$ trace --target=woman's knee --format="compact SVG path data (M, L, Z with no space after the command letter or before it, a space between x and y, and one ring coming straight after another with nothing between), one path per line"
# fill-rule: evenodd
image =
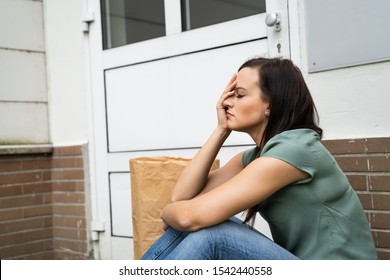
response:
M225 221L225 222L215 225L211 227L204 228L194 232L189 233L187 237L186 238L188 242L192 242L198 246L206 244L214 244L218 242L222 237L226 235L230 235L232 228L237 227L237 223L230 221Z

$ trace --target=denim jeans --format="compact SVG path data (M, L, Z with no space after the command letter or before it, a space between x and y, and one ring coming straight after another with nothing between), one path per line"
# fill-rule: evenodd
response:
M237 218L234 217L220 224L193 232L181 232L169 227L165 232L148 250L141 259L143 260L261 260L277 260L298 259L298 258L262 234L245 224Z

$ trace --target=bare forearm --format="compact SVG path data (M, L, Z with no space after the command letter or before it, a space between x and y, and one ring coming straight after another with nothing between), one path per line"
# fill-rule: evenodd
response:
M220 149L224 142L230 134L231 130L228 128L226 110L224 103L229 97L234 95L234 89L237 83L235 74L234 74L222 94L216 106L217 112L218 125L211 135L206 143L195 156L193 159L183 172L178 180L173 192L172 197L172 202L191 199L201 192L206 185L212 164L214 161Z
M217 128L213 132L203 147L202 147L189 164L183 171L176 184L172 196L172 201L177 201L191 199L201 192L207 183L207 179L212 165L222 145L229 135L231 131Z
M165 224L174 228L177 230L184 231L192 231L194 230L190 227L191 225L190 215L188 213L188 201L177 201L179 202L175 202L168 205L163 209L161 217L164 223Z

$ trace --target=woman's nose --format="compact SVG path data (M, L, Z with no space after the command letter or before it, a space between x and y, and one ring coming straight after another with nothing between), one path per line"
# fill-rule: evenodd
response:
M223 103L224 106L227 107L232 107L233 105L232 97L230 97L226 99L225 100Z

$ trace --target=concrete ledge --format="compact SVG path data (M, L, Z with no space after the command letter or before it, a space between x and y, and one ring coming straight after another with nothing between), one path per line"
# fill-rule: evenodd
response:
M0 155L12 155L33 154L45 154L52 153L53 151L53 146L50 144L40 144L34 145L28 144L30 145L0 145Z

